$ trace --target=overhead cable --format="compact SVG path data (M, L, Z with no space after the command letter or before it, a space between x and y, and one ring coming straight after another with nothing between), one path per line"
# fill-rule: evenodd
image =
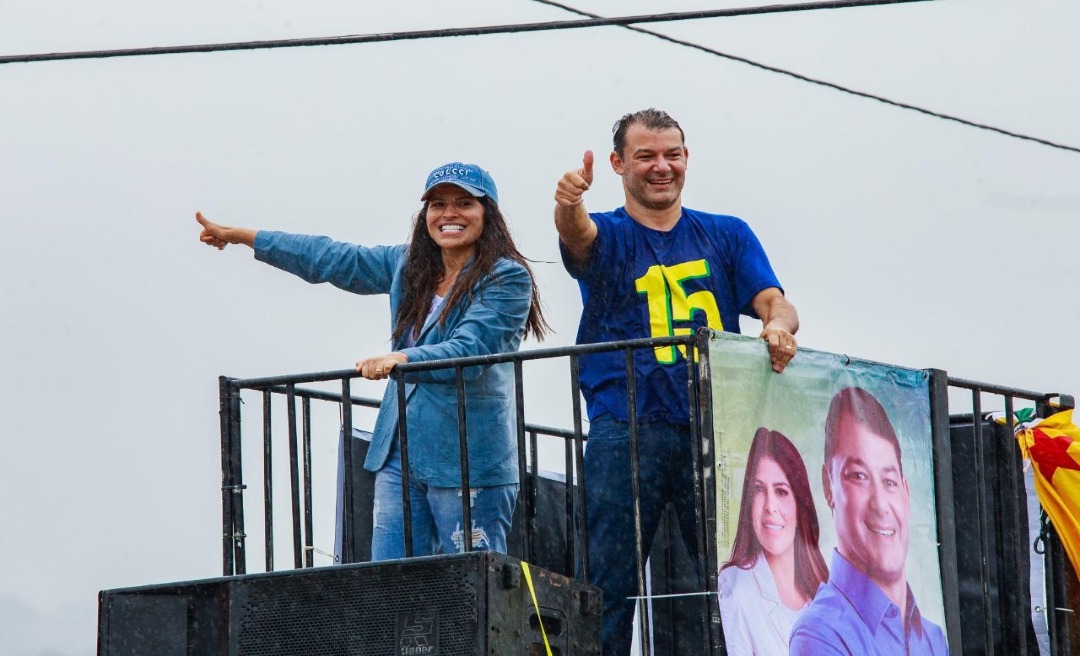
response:
M1063 150L1080 153L1079 148L957 117L871 93L861 91L835 83L807 76L799 73L765 64L739 56L726 53L694 43L675 38L653 31L624 24L625 29L652 36L679 45L699 50L716 56L746 64L759 69L787 76L802 81L825 87L851 95L872 100L903 109L914 111L925 115L1014 138L1033 142ZM595 18L601 17L552 0L532 0L535 2L559 8L580 15Z
M608 18L598 16L583 20L516 24L343 36L172 46L0 56L0 64L177 54L352 44L528 32L586 28L606 26L625 26L642 23L654 23L761 14L847 8L851 7L933 1L929 0L834 0L828 1L793 4L629 16Z

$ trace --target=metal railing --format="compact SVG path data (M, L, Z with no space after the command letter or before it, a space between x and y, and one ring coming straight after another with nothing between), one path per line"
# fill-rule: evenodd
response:
M1072 396L991 385L949 376L943 371L930 369L940 564L949 643L954 653L1029 654L1032 605L1023 575L1030 558L1022 464L1012 436L1017 401L1033 402L1040 417L1059 407L1074 407ZM561 443L565 478L565 572L588 581L588 537L585 520L584 432L579 383L579 359L600 352L623 352L627 375L638 597L646 599L647 557L643 547L639 488L634 351L665 346L685 347L690 405L699 586L702 651L693 653L725 654L717 606L709 593L717 587L715 503L712 451L701 446L712 439L710 387L698 372L708 366L708 334L635 340L399 365L392 373L398 389L398 434L403 480L408 476L408 433L404 384L416 373L441 369L454 369L463 489L468 487L465 368L509 364L514 370L517 445L519 461L522 559L536 563L539 526L536 514L541 437ZM281 395L286 400L293 569L314 566L312 477L312 400L336 404L345 437L351 435L354 407L378 408L379 400L353 396L350 382L359 375L352 369L317 373L247 379L219 378L222 447L223 565L224 575L247 573L241 426L241 391L259 392L263 409L262 443L263 547L266 572L274 570L274 496L272 398ZM524 365L527 361L567 359L571 428L557 428L525 422ZM1065 609L1066 581L1075 578L1051 527L1045 530L1048 634L1053 655L1070 653L1069 630L1075 614ZM356 513L352 491L352 439L343 439L345 518ZM639 653L650 654L653 640L649 604L638 605ZM983 419L989 399L1006 413L1003 426L996 431ZM970 412L953 412L949 396L970 392ZM407 486L403 486L406 555L412 554ZM352 535L343 540L342 562L355 562ZM971 549L970 523L975 522L976 567L965 561ZM340 384L340 393L299 386L327 382ZM470 526L468 494L462 494L463 526ZM472 549L470 531L465 530L465 550ZM971 490L965 474L974 475ZM353 530L346 520L343 531Z
M934 372L938 381L944 380L955 397L968 397L961 413L960 402L952 403L952 411L936 420L948 423L934 431L951 437L947 456L939 448L936 457L948 457L952 474L948 489L954 507L975 510L961 521L954 515L940 525L950 528L944 535L952 540L966 532L968 552L973 541L978 558L972 563L956 554L950 559L942 558L943 578L968 582L968 592L961 601L956 593L945 604L955 604L951 616L967 620L949 623L950 645L956 640L965 646L965 653L1017 656L1039 655L1037 641L1033 641L1034 619L1028 574L1032 549L1023 461L1014 436L1016 410L1019 400L1032 403L1037 417L1046 417L1057 411L1076 407L1073 396L1033 391L944 376L944 372ZM1073 654L1068 623L1075 623L1075 612L1065 607L1065 582L1077 578L1064 558L1061 543L1040 512L1047 555L1042 581L1048 598L1044 609L1051 655ZM974 490L951 485L962 478L974 483ZM1001 423L988 419L990 407L1003 415ZM979 589L969 590L975 580Z

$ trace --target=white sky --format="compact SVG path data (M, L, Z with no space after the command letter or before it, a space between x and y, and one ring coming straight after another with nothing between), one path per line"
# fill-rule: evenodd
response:
M756 230L802 319L801 345L894 364L945 369L954 376L1037 390L1079 393L1075 251L1080 235L1080 155L1023 142L851 97L615 28L347 46L0 66L0 183L4 232L0 245L0 344L4 374L0 387L0 635L13 656L84 656L95 652L97 590L220 575L218 374L245 377L339 369L388 346L387 301L311 286L257 263L239 246L220 254L197 242L196 209L223 223L324 234L364 243L403 242L428 170L449 160L475 161L493 173L519 245L533 260L555 334L544 346L571 345L581 305L576 287L560 267L551 217L554 183L587 149L609 153L611 124L620 114L652 105L666 109L683 124L691 153L684 204L741 216ZM646 26L712 48L1004 128L1080 147L1080 90L1075 83L1080 7L1074 0L945 0L910 5L724 19ZM290 3L283 0L163 3L0 0L0 54L286 38L571 19L565 12L524 0ZM602 211L621 204L621 186L609 169L600 166L587 206ZM606 15L651 13L656 3L587 0L578 7ZM713 8L727 3L683 1L663 5L662 11ZM526 408L547 407L546 388L535 384ZM528 421L567 425L529 409ZM248 422L258 423L257 403L247 403ZM356 391L377 397L378 385Z

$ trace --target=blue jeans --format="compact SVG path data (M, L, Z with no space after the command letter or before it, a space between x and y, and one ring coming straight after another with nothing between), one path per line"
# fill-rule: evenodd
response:
M409 487L413 545L413 556L425 556L440 553L460 553L464 551L464 534L462 530L462 506L461 489L429 486L410 475ZM404 558L404 515L402 505L402 479L399 450L395 444L391 449L387 463L376 474L373 516L372 561ZM472 550L489 550L506 553L506 540L517 498L518 484L471 488L470 510L472 525Z
M622 656L630 653L635 600L628 598L637 596L637 566L631 472L629 425L605 414L591 422L585 454L586 503L589 553L589 582L603 590L603 613L602 642L604 656ZM663 511L669 501L674 503L683 539L700 574L698 559L690 427L662 422L642 422L638 424L639 480L643 556L647 558Z

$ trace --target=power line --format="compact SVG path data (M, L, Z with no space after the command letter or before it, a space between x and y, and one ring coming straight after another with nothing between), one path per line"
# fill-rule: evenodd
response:
M857 90L834 83L765 64L739 56L722 52L694 43L674 38L654 31L622 24L625 29L655 37L679 45L699 50L720 57L746 64L766 71L783 75L802 81L821 86L859 97L873 100L899 108L913 111L936 118L1018 139L1029 141L1080 154L1080 148L1062 144L958 117L942 113L874 94ZM600 16L551 0L532 0L539 3L559 8L580 15L596 18Z
M933 1L929 0L833 0L820 2L643 15L608 18L596 16L584 20L531 23L358 35L175 46L15 55L0 57L0 64L142 56L318 46L353 44L456 37L587 28L605 26L627 26L640 23L654 23L773 13L847 8L851 7ZM577 11L567 7L560 8Z
M1080 154L1079 148L957 117L776 67L634 26L639 23L654 23L761 14L921 2L934 0L838 0L822 2L616 17L607 18L549 0L534 1L588 17L583 20L501 25L464 28L453 28L361 35L155 47L0 56L0 64L196 53L317 46L354 44L559 30L609 26L617 26L764 70L859 97L975 128Z

